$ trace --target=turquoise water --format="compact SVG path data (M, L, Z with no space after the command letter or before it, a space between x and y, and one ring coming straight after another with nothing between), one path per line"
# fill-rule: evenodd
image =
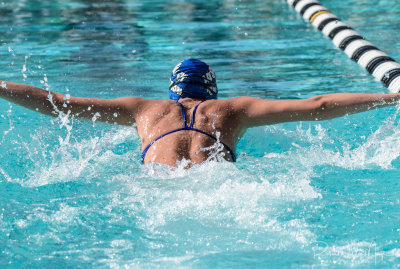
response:
M395 268L400 263L400 183L400 131L398 110L394 107L322 122L309 122L282 124L250 129L238 145L238 163L205 163L189 170L139 165L140 147L135 128L112 126L96 122L81 122L62 115L52 119L0 99L0 268L12 268L286 268L334 267L339 268ZM165 98L170 72L176 63L187 57L196 57L208 62L217 73L221 98L249 95L272 99L294 99L335 92L387 92L383 87L296 14L283 0L253 1L121 1L67 0L15 1L8 0L0 2L0 45L1 79L34 85L73 95L106 98L134 95L146 98ZM400 44L398 40L400 7L396 0L376 1L341 1L325 0L323 4L393 58L400 60Z

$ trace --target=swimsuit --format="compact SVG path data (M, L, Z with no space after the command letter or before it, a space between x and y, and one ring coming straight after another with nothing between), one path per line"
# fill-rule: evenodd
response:
M188 131L186 130L195 131L201 133L217 141L219 140L214 136L193 127L195 115L196 112L198 107L201 103L198 104L194 109L190 125L188 126L186 122L185 112L184 108L182 104L178 102L181 108L183 119L184 126L183 128L179 128L166 133L160 136L154 140L149 144L146 147L143 151L141 156L142 158L142 162L144 162L145 157L149 149L155 142L168 135L176 132L183 131ZM225 148L229 153L233 162L237 161L236 160L236 157L232 149L224 143L220 141L219 141Z

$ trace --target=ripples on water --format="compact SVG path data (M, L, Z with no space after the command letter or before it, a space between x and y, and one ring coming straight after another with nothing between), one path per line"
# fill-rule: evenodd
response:
M237 164L209 162L187 170L153 165L140 166L139 141L135 130L93 122L81 122L66 118L50 119L2 101L0 105L0 160L0 264L27 267L158 267L238 267L249 266L290 267L330 266L335 264L341 267L392 266L398 263L399 207L399 134L397 109L389 108L326 122L284 124L250 129L239 144L239 160ZM310 97L322 93L347 91L358 92L384 92L383 88L314 30L299 19L284 1L181 1L177 2L153 1L41 1L34 4L30 1L3 1L0 5L2 79L33 84L73 95L109 98L130 95L152 98L165 98L169 72L179 60L193 56L209 62L217 72L222 99L245 94L273 99ZM394 33L398 32L398 5L393 1L379 1L371 5L369 1L346 2L324 1L325 5L383 50L399 60L399 46Z

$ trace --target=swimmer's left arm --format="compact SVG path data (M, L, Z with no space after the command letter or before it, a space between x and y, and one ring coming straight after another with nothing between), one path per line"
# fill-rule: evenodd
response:
M65 114L69 114L76 118L90 120L95 119L99 121L110 123L116 123L122 125L132 125L135 121L136 116L145 100L137 97L126 97L114 99L82 98L84 97L70 97L60 93L47 91L33 86L12 82L0 81L0 97L14 103L35 111L51 116L57 116L60 111Z
M241 118L244 126L248 127L294 121L315 121L326 120L334 118L378 108L396 105L400 99L400 94L396 93L390 94L374 94L352 93L336 93L317 96L308 99L296 100L279 100L273 101L250 97L239 97L235 103L237 107L242 109Z

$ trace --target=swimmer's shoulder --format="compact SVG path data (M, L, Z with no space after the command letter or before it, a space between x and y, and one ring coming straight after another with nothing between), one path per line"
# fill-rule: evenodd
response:
M150 106L169 106L174 104L174 101L169 99L149 99L138 97L130 96L132 97L123 97L115 99L116 100L120 99L119 100L119 101L131 106L147 107Z
M241 110L246 106L251 103L256 102L263 99L258 98L254 97L244 96L240 96L242 97L237 97L225 99L212 100L206 101L211 105L216 105L223 108L227 108L231 110Z
M167 113L176 107L176 103L174 100L166 99L143 99L143 97L141 101L140 99L140 106L139 110L141 114L145 114L159 112Z

